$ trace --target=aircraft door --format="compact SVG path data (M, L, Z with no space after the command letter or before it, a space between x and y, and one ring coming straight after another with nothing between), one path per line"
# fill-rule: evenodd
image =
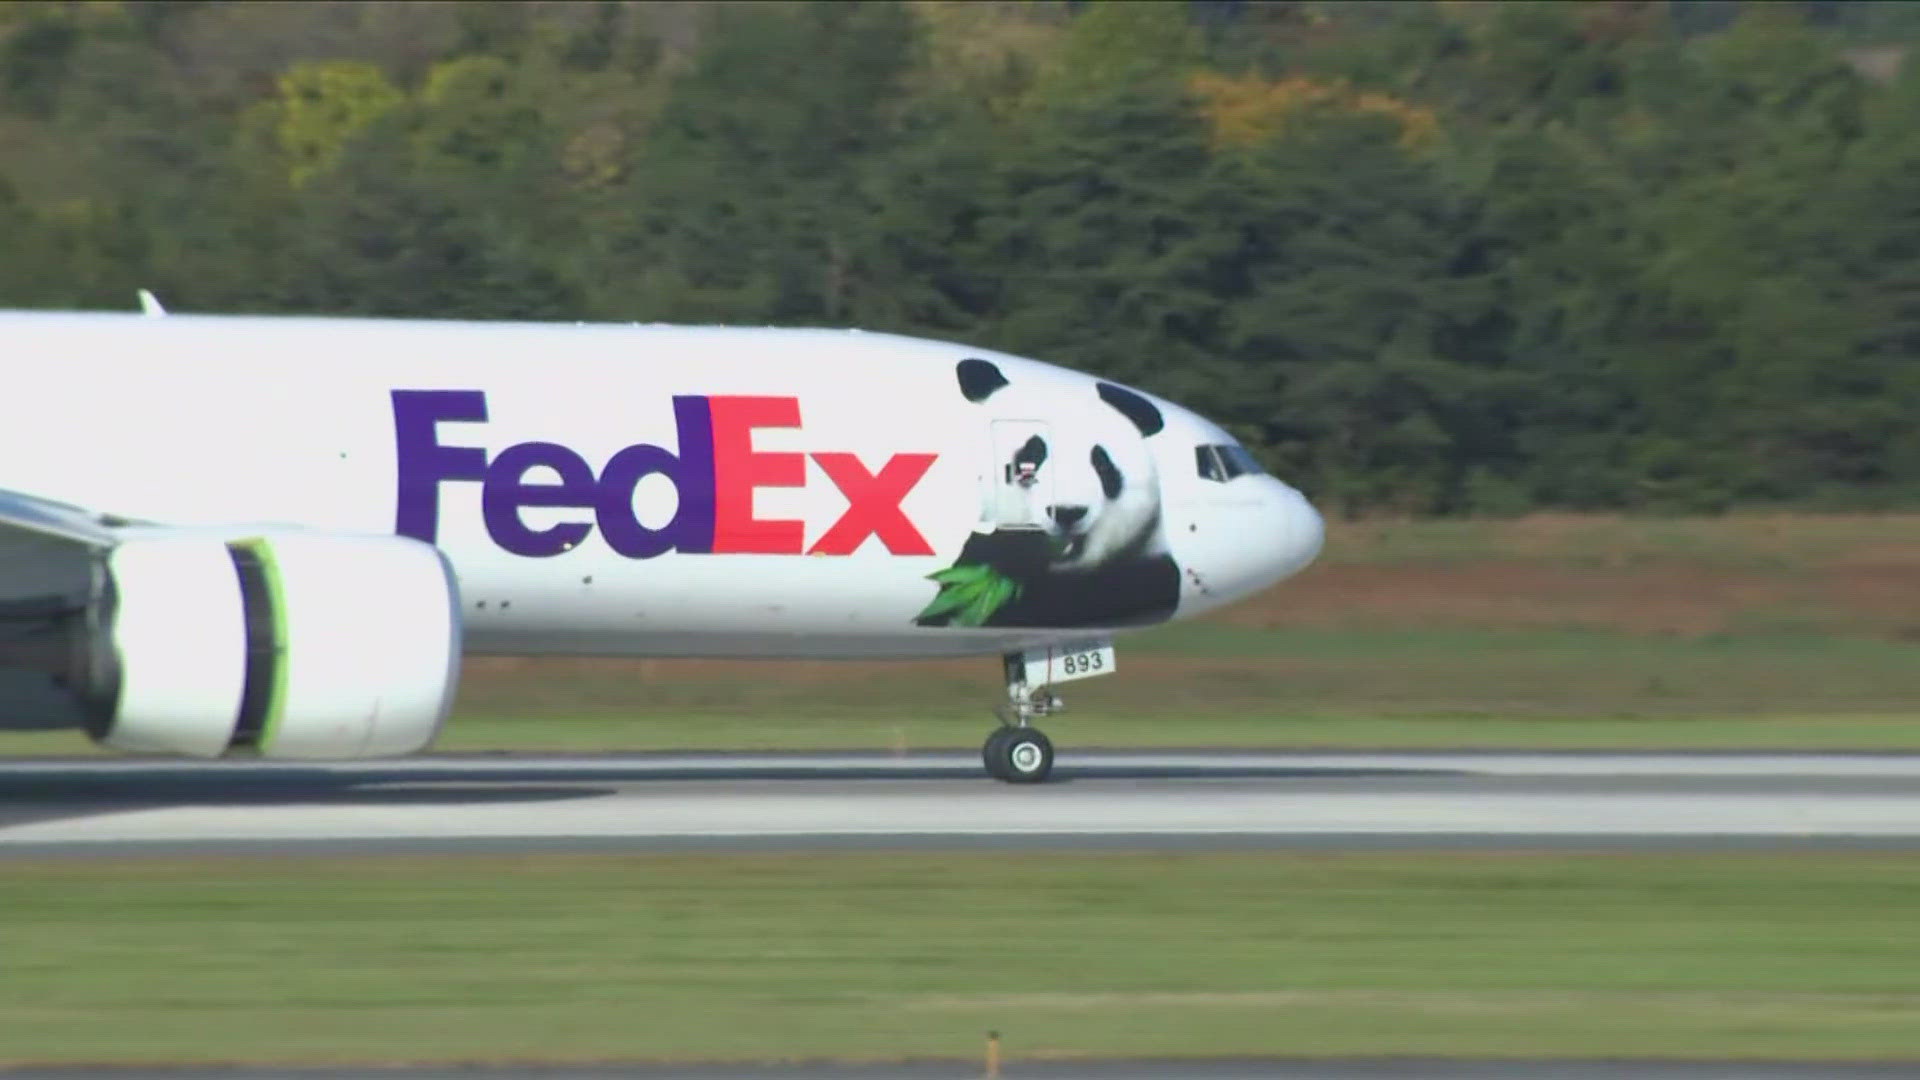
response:
M992 423L994 466L989 473L992 490L989 507L995 529L1046 529L1048 508L1053 502L1053 472L1046 467L1051 444L1047 423L1037 421L1014 420L997 420Z

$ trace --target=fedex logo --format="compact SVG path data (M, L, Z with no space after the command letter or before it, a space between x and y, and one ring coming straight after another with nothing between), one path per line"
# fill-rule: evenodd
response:
M874 536L894 555L932 555L934 550L902 510L902 503L938 457L929 453L897 453L873 473L852 453L757 452L751 445L755 428L801 428L800 405L795 397L729 396L674 396L677 448L637 443L616 452L596 470L582 455L556 442L522 442L491 455L482 447L444 444L441 423L484 423L489 417L484 390L394 390L392 396L397 452L396 533L436 543L442 485L459 482L480 484L484 526L491 540L504 550L526 557L549 557L574 549L597 528L605 542L621 556L644 560L667 552L849 555ZM756 519L752 495L758 488L805 487L809 455L845 498L848 505L837 521L808 548L803 521ZM673 518L655 529L639 522L633 506L637 484L653 473L663 475L679 492ZM534 507L573 510L568 519L539 530L526 525L521 511ZM528 475L537 468L551 475L537 479Z

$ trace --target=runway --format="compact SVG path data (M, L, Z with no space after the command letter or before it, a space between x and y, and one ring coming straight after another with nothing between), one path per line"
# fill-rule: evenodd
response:
M0 856L486 852L840 848L1501 848L1549 850L1699 848L1920 848L1920 754L1778 754L1066 752L1062 754L1055 782L1039 787L1008 787L983 778L976 755L740 754L539 757L436 756L393 762L328 765L166 762L101 758L0 763Z

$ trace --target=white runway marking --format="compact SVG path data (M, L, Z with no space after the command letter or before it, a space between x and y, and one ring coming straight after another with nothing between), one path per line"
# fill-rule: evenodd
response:
M1430 834L1676 836L1920 836L1920 797L1632 796L1358 795L1079 793L899 794L860 792L841 795L603 795L578 802L439 806L398 803L345 806L186 807L118 812L15 826L0 832L0 844L181 841L517 838L1075 835Z

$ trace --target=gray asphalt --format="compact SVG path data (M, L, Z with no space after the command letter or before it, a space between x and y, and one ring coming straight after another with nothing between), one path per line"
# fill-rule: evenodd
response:
M606 851L711 849L1068 847L1685 849L1920 848L1920 754L1277 753L1080 751L1063 754L1054 784L1014 788L984 779L975 755L733 754L542 757L438 756L396 762L331 765L165 762L103 758L19 761L0 764L0 855Z

